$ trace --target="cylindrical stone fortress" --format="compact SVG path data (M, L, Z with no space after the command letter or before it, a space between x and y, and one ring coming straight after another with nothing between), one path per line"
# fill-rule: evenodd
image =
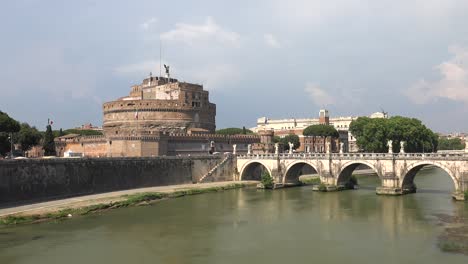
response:
M179 133L184 133L193 129L206 130L206 132L213 133L216 128L215 122L216 110L216 105L209 102L209 92L204 90L202 85L178 82L176 79L170 79L158 77L149 77L143 81L140 85L133 86L130 95L111 102L105 103L103 107L104 118L103 127L106 135L134 134L140 131L150 131L154 130Z

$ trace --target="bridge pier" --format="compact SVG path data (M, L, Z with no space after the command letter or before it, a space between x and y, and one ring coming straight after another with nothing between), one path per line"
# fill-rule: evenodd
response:
M457 189L452 195L453 199L459 201L464 201L468 200L468 171L466 172L462 172L460 176L460 179L458 185L459 185Z

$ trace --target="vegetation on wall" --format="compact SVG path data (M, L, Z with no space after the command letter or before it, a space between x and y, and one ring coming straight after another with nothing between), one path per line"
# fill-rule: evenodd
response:
M340 137L338 132L334 127L329 125L320 124L318 125L311 125L304 129L303 134L305 136L314 136L329 137L336 138Z
M244 127L242 128L229 128L221 129L216 131L216 134L227 135L232 135L249 134L253 134L253 131L249 130Z
M104 135L103 134L101 131L91 130L72 129L71 129L69 129L62 131L63 136L64 135L73 134L77 134L83 136ZM60 130L59 133L60 135Z
M274 187L274 183L273 179L270 174L266 171L262 173L261 178L261 183L263 184L264 188L268 189L272 189Z
M397 116L386 119L382 118L376 118L360 117L352 122L350 125L350 131L356 139L356 142L360 150L360 151L382 153L388 152L387 142L392 139L393 152L400 152L400 142L405 141L405 152L433 152L437 151L438 143L438 138L436 134L425 126L419 119Z

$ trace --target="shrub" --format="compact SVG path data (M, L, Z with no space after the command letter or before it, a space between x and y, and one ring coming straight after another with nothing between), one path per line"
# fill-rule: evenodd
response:
M244 126L243 128L227 128L218 130L215 132L216 134L227 135L231 135L248 134L253 134L253 132L251 130L247 129L246 130Z
M267 172L263 172L261 178L261 182L265 188L270 189L272 189L274 185L274 183L273 179L269 173Z
M318 190L322 192L326 192L327 190L327 186L323 183L321 183L320 185L319 183Z
M311 178L308 178L299 180L304 184L307 185L316 185L321 184L321 182L320 177L315 177Z
M452 241L444 241L439 243L439 246L442 251L449 252L459 252L462 248L462 246Z

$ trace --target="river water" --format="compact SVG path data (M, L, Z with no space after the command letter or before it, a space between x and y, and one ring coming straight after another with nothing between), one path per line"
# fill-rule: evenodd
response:
M48 263L213 263L324 263L447 263L468 263L468 257L460 254L443 253L437 246L437 239L444 229L439 223L437 215L467 216L468 207L466 203L452 201L450 194L454 186L448 175L436 168L417 174L415 179L419 193L397 197L375 196L375 188L378 184L377 176L359 177L362 188L358 190L330 193L315 193L310 186L269 191L244 189L198 195L162 201L151 206L128 208L56 222L0 229L0 263Z

